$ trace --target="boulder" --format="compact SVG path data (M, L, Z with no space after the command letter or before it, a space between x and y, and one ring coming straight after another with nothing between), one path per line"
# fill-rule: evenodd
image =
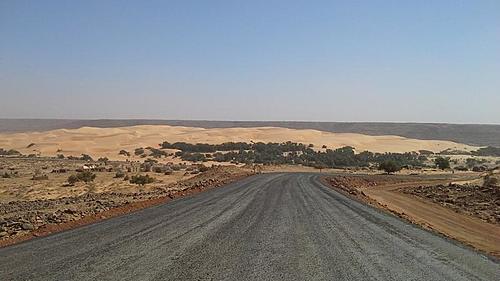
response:
M21 226L22 229L25 230L33 230L36 228L30 223L22 223Z

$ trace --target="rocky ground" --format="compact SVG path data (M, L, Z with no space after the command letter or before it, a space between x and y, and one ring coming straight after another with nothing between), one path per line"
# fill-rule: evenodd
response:
M458 212L467 214L481 219L484 221L491 223L500 224L500 187L496 186L466 185L450 184L448 185L420 186L401 189L401 192L408 194L414 195L427 200L430 200L445 207L450 208Z
M80 220L87 217L102 213L138 202L152 200L159 198L175 198L194 191L199 191L223 185L240 178L251 174L252 172L234 167L213 167L207 171L199 174L191 178L159 188L153 191L149 191L129 193L108 192L98 193L87 193L82 195L52 199L42 199L26 201L13 201L6 203L0 203L0 240L12 239L45 227L55 224L63 224ZM127 208L122 209L126 212Z
M340 189L352 195L362 195L363 193L361 189L369 188L373 188L381 185L394 184L410 181L415 179L414 178L406 176L403 177L390 175L337 175L335 176L327 177L326 180L330 185Z

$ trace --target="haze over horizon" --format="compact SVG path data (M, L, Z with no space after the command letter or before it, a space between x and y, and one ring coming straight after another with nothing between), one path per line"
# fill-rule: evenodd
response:
M451 1L420 1L416 3L393 1L367 1L363 3L348 1L257 1L246 2L224 1L150 1L146 2L100 1L69 2L65 1L2 1L0 5L0 118L127 119L240 120L338 121L464 123L500 124L500 16L500 1Z

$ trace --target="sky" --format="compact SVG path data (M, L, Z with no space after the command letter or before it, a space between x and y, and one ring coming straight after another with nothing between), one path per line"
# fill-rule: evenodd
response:
M500 123L500 1L463 0L413 1L400 0L332 1L200 1L48 1L0 0L0 118L68 118L77 119L118 118L229 120L375 121L471 123Z

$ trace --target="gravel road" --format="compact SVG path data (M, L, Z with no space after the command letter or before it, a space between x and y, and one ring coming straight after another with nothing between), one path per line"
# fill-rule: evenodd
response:
M0 280L299 280L497 280L500 275L500 264L459 244L409 224L397 218L352 200L321 184L316 174L267 174L253 176L232 184L127 215L80 228L0 249Z

